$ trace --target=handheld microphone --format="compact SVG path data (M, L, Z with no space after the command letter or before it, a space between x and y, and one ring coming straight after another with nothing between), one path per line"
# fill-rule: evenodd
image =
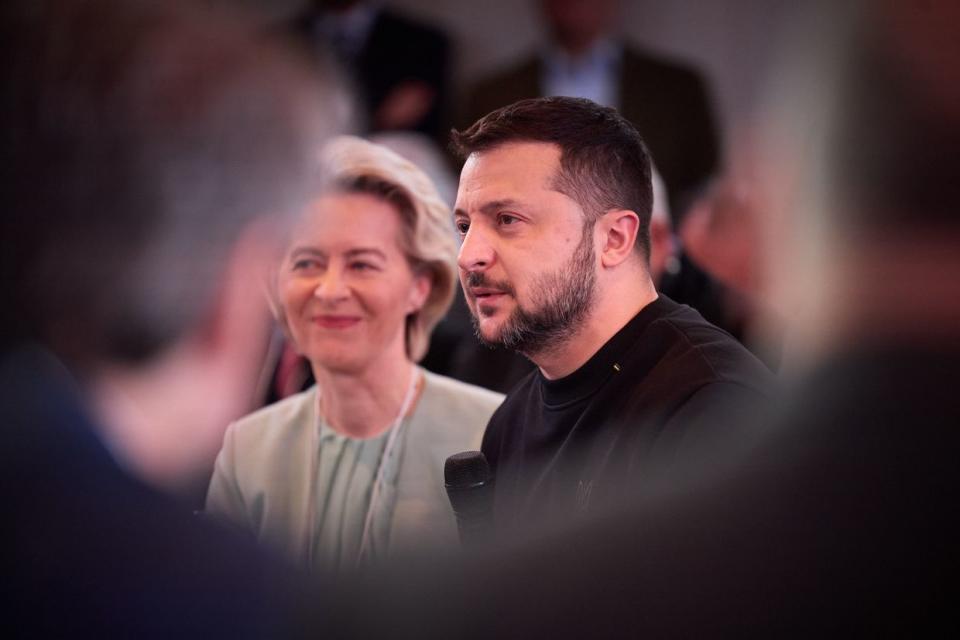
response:
M465 547L477 547L490 539L492 533L493 515L493 476L489 465L483 453L479 451L466 451L449 456L445 462L444 473L446 491L457 520L461 544Z

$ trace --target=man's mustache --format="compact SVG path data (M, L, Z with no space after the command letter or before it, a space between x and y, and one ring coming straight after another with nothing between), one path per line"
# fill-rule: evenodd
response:
M470 289L480 287L497 290L509 295L515 294L513 288L507 281L499 280L494 280L486 276L483 272L475 271L471 271L466 274L465 288L468 294Z

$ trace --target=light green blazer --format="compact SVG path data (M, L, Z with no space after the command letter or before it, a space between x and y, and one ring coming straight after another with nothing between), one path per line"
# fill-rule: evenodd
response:
M227 519L256 535L259 539L305 568L314 524L307 521L311 487L317 388L313 387L245 417L228 427L209 488L206 507L208 512ZM478 449L488 419L503 399L502 395L422 370L425 377L423 392L404 429L402 457L396 483L396 497L390 521L388 556L411 549L449 548L457 544L457 525L444 489L443 466L447 457L460 451Z

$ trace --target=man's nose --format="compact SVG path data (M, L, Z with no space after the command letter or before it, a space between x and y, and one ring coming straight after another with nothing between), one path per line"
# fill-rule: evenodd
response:
M472 224L463 239L458 256L458 266L465 271L478 271L487 269L493 264L496 254L493 244L488 236L480 226Z

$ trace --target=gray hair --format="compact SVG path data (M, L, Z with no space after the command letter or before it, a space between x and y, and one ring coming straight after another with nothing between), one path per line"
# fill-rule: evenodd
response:
M432 181L421 169L384 146L352 136L339 136L328 143L322 152L324 183L321 193L340 192L369 194L393 205L402 224L398 243L414 272L429 275L431 290L422 308L407 317L405 343L407 354L413 361L419 361L426 354L432 330L448 310L453 298L457 281L456 261L457 249L450 208L442 199ZM271 291L272 303L279 322L286 329L286 321L274 282Z

